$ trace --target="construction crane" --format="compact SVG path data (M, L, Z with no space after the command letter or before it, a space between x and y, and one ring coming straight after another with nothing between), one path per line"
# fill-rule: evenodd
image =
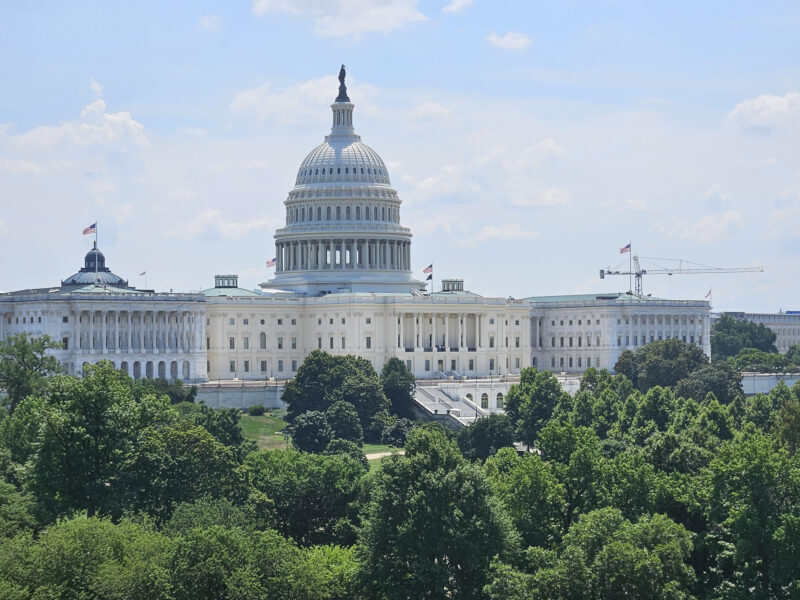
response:
M649 257L641 257L634 254L629 261L629 270L625 271L620 270L620 264L613 269L610 267L600 270L600 278L604 279L607 275L625 275L635 278L635 295L642 296L642 279L645 274L651 275L700 274L763 272L764 268L760 266L746 267L723 268L713 267L679 259L669 259ZM648 261L652 266L642 267L640 263ZM673 267L663 263L672 263Z

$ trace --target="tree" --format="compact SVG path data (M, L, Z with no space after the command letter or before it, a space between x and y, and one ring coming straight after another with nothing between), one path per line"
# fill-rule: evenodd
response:
M712 356L714 360L721 360L738 355L740 351L746 348L752 348L768 353L777 353L775 342L777 334L769 328L762 324L733 318L725 313L713 323L711 341Z
M315 453L320 453L324 451L332 439L333 435L325 414L318 411L309 411L298 416L291 428L291 435L292 445L297 449L304 452Z
M384 365L381 374L381 383L384 393L390 404L390 410L400 418L413 418L414 414L412 409L414 401L415 378L400 358L392 357Z
M19 492L14 486L0 479L0 539L12 537L20 533L31 532L37 530L37 524L34 515L35 507L33 498L28 494Z
M513 445L514 437L513 426L507 415L500 413L493 413L488 416L477 420L459 430L457 436L457 442L462 453L469 461L477 460L484 461L501 449Z
M29 396L41 394L47 384L48 378L63 371L61 365L57 359L49 354L52 350L60 349L62 345L47 335L32 337L25 333L10 335L4 341L0 341L0 388L4 388L8 395L7 403L9 415L13 414L20 401Z
M735 371L762 372L781 372L796 369L789 361L785 355L767 352L753 348L743 348L737 355L727 358L727 361Z
M380 438L382 443L401 448L405 446L408 436L414 427L414 421L403 418L394 418L389 424L384 427Z
M157 395L164 394L168 396L172 404L186 402L193 403L197 393L197 387L193 385L188 388L186 388L181 380L168 381L164 378L152 379L143 378L135 381L135 389L134 393L136 397L140 397L144 395Z
M675 338L668 338L647 344L639 348L632 355L623 352L615 367L615 371L624 374L633 381L640 391L645 391L655 386L672 387L679 381L688 377L694 371L708 364L708 360L701 348L694 344L681 341Z
M194 413L194 423L202 427L212 435L217 441L226 446L231 447L240 463L246 454L257 449L256 443L245 438L240 423L242 412L236 408L222 409L215 409L201 403Z
M274 502L276 527L282 534L302 545L330 543L348 544L354 542L354 531L358 509L357 500L362 478L366 474L361 461L346 454L322 455L303 453L292 450L275 450L251 453L244 462L250 473L252 485Z
M282 398L287 405L287 419L291 424L303 413L309 411L325 412L336 401L346 401L354 406L365 434L370 431L370 421L374 415L388 408L389 403L384 394L380 380L371 364L368 360L351 355L343 356L335 356L317 350L310 353L299 368L296 376L285 386Z
M539 432L545 425L550 418L556 406L562 398L566 394L552 373L545 371L539 371L532 367L528 367L521 370L519 383L511 386L506 396L505 407L506 413L514 425L518 438L530 446L534 443Z
M552 547L560 538L565 499L565 491L563 485L557 481L553 472L536 453L528 453L521 457L511 448L502 448L495 455L488 458L485 464L485 471L501 502L519 533L524 546Z
M222 444L203 428L184 421L165 427L152 427L145 430L136 450L129 455L129 466L124 473L124 482L131 491L133 507L146 512L162 522L168 520L175 506L181 503L195 501L205 497L217 499L227 497L242 501L245 494L242 475L233 449Z
M732 588L742 597L765 598L787 597L786 592L793 585L796 593L800 567L797 557L800 535L800 456L790 457L784 448L775 449L773 438L762 434L756 434L744 439L722 445L706 472L704 485L700 487L706 517L710 523L705 541L714 560L717 589Z
M785 445L790 454L794 455L800 447L800 402L793 397L784 404L778 417L775 429L778 440Z
M430 598L472 599L480 598L493 556L510 557L516 546L512 527L492 494L490 485L479 468L469 463L461 456L455 443L435 429L417 428L408 438L405 456L394 455L384 461L372 480L369 502L364 511L357 550L361 565L360 579L364 595L389 599Z
M743 396L741 374L726 363L710 363L692 372L689 376L678 381L675 387L675 393L677 397L692 398L700 402L708 393L712 393L721 403L727 405L732 403L735 399Z
M351 441L360 446L363 442L363 430L360 423L358 414L354 406L348 402L342 401L338 401L331 405L326 411L325 416L332 433L332 438L337 438Z
M37 451L32 456L30 468L30 485L38 500L54 516L85 510L91 516L97 514L120 516L129 500L126 468L144 433L171 421L174 416L165 397L146 396L138 400L134 399L132 381L128 376L116 370L109 361L85 367L83 377L55 376L37 413L40 424L36 443Z

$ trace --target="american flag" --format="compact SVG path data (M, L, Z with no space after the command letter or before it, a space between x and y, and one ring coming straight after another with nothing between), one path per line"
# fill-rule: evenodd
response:
M276 258L271 259L266 261L266 267L268 268L275 267L277 262Z
M627 245L621 248L620 249L620 254L629 253L631 252L631 243L628 243Z
M433 271L433 264L430 264L428 267L424 268L422 272L425 273L432 273Z
M83 229L83 235L85 235L97 233L97 224L96 222L91 225Z
M710 288L708 292L705 297L706 298L710 298L711 296L712 291Z

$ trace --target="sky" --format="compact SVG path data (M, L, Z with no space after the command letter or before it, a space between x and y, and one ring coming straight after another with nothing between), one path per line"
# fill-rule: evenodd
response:
M0 2L0 291L51 286L78 270L93 240L81 230L97 221L99 244L111 269L139 287L183 291L212 288L215 273L238 273L241 286L252 289L273 275L264 262L274 256L273 232L284 223L284 203L304 156L328 134L340 63L346 64L356 130L386 161L392 183L402 199L401 222L413 230L412 257L416 275L433 262L435 279L461 277L470 291L500 297L626 291L629 277L599 278L599 269L629 267L619 248L630 242L643 264L673 265L650 258L677 259L714 267L764 266L764 273L644 275L644 292L667 298L702 299L711 290L714 310L800 311L800 6L797 2L712 2L413 0L255 0L148 2Z

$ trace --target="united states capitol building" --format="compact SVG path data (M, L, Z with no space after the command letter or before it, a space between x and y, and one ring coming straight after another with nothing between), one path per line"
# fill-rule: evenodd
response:
M291 379L308 353L317 349L336 354L355 354L370 360L378 371L389 358L398 356L419 379L514 375L527 366L574 374L591 367L612 369L622 351L670 337L696 344L710 355L710 309L708 301L662 299L628 293L526 297L521 299L481 296L468 290L461 279L444 279L439 290L431 292L412 275L412 232L401 224L401 202L380 155L361 141L354 128L354 105L348 97L342 70L339 94L333 104L331 133L301 162L294 185L285 201L286 225L275 232L275 276L254 291L239 287L236 275L216 275L214 287L199 293L163 293L136 289L109 269L99 248L90 250L80 271L55 286L0 294L0 340L17 333L48 334L64 345L56 354L70 373L79 373L84 364L106 359L133 377L180 379L185 381Z

